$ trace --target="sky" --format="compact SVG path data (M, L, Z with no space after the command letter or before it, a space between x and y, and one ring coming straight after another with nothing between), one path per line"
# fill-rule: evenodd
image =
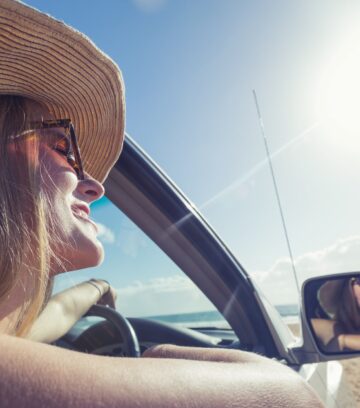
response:
M295 302L297 297L287 248L252 93L256 90L296 267L300 282L310 276L360 269L360 196L358 192L360 185L360 111L360 29L360 3L356 1L310 0L296 1L186 0L124 0L84 1L27 0L26 3L64 21L86 34L121 67L126 84L127 118L126 130L175 182L196 205L246 269L257 281L273 302ZM149 255L160 268L150 272L143 263L131 267L132 251L149 252L153 245L120 216L116 229L110 222L114 210L106 202L95 208L94 214L104 226L102 237L108 256L101 270L106 276L110 275L129 297L135 286L168 288L167 284L179 287L179 270L160 255ZM129 261L115 259L114 242L119 243L122 255L128 253ZM118 276L109 271L117 266L125 269ZM132 267L133 274L126 274ZM204 307L201 299L199 309Z

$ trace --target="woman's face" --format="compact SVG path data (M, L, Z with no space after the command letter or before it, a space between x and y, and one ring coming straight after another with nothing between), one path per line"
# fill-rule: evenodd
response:
M49 217L53 220L50 242L53 253L63 264L63 270L59 270L58 263L52 260L51 269L51 274L94 266L102 262L103 256L103 246L97 238L97 226L90 218L90 204L103 196L104 190L100 183L88 176L83 180L78 180L76 172L68 162L66 156L53 148L44 135L40 143L39 149L40 171L40 187L48 198L50 209ZM32 111L35 120L55 119L43 108L34 104Z
M355 280L352 285L352 287L355 299L356 299L358 307L360 307L360 281L356 280Z

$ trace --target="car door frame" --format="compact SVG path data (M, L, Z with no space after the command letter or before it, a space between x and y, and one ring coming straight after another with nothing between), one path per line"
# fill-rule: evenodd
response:
M181 191L134 141L126 134L122 155L111 172L105 184L107 197L137 225L167 254L200 289L226 319L239 339L239 348L260 353L267 356L285 360L292 365L298 363L284 343L265 308L255 287L248 274L196 208Z

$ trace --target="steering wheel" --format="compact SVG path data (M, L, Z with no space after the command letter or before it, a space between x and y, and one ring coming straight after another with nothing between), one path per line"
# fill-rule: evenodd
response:
M123 350L126 356L131 357L141 357L140 348L136 333L135 332L129 321L118 312L112 308L100 305L93 305L89 310L83 317L94 316L101 317L107 320L112 323L121 336L123 340Z

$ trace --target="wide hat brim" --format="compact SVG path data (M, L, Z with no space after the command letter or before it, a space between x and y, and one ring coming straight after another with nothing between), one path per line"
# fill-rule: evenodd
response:
M320 287L318 294L318 299L321 306L326 313L330 315L335 315L340 301L341 301L341 294L345 287L348 283L348 279L339 279L329 280Z
M121 73L117 65L101 51L84 35L65 24L20 2L12 0L1 0L0 5L0 94L22 95L44 104L55 118L71 118L78 138L85 171L100 182L104 181L108 173L118 158L123 144L125 121L125 92Z

